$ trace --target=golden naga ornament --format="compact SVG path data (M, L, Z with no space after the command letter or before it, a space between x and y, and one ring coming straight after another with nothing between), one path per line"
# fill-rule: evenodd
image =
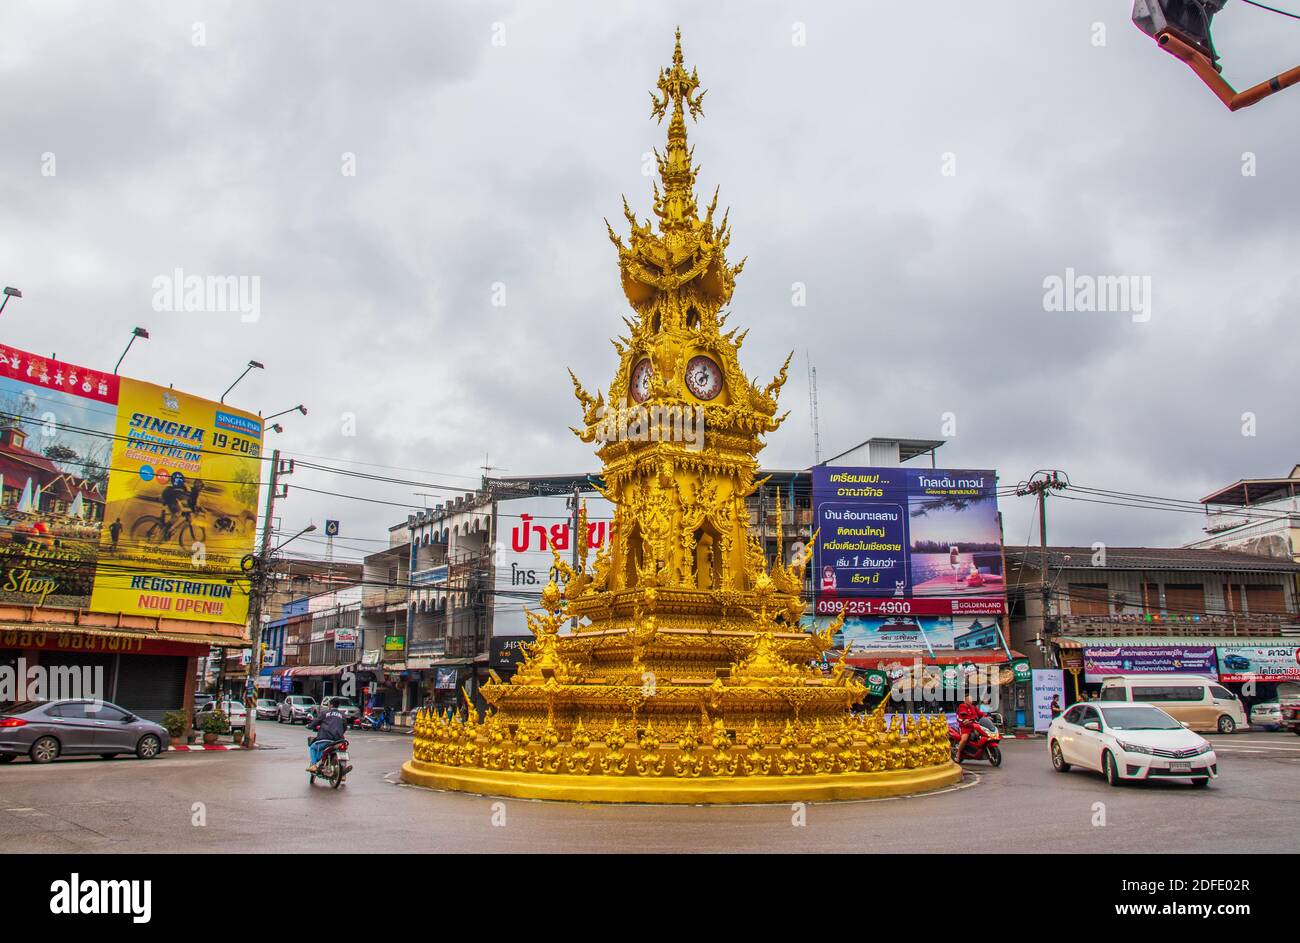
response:
M961 770L949 760L947 724L919 717L886 729L879 714L852 715L867 692L842 662L827 676L814 668L840 624L812 633L801 628L805 561L767 563L760 540L752 534L745 499L760 486L757 458L764 436L780 427L777 399L790 361L762 388L745 376L737 356L746 334L723 327L740 265L727 263L728 218L715 222L717 191L701 219L694 192L697 169L687 144L686 117L700 118L704 92L683 62L679 30L670 67L661 71L652 95L652 116L669 123L652 207L658 224L639 221L623 199L630 232L626 241L609 226L625 294L634 312L626 335L612 342L621 360L607 394L591 394L572 378L583 416L575 434L598 447L607 497L615 506L611 541L591 560L585 509L580 512L576 567L555 556L555 580L542 590L541 609L526 616L534 637L509 684L494 680L481 688L490 713L449 718L425 711L416 719L413 758L401 770L404 781L437 788L520 797L613 802L716 803L862 798L937 788L958 781Z

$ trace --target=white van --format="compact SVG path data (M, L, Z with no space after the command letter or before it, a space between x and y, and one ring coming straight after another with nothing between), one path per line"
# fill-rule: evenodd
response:
M1141 675L1108 676L1103 679L1100 701L1141 702L1154 704L1193 730L1229 734L1248 723L1245 709L1237 697L1221 685L1203 676L1167 674L1145 674Z

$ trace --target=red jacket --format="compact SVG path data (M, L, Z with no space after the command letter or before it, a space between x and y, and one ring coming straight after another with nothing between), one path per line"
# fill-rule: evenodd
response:
M984 715L977 705L964 703L959 704L956 711L958 722L963 729L966 729L973 725L976 721Z

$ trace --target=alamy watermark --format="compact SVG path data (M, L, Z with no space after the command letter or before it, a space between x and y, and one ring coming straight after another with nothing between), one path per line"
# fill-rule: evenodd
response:
M629 407L625 399L615 408L605 405L597 408L598 425L595 438L602 443L621 442L681 442L688 451L698 452L704 447L705 409L702 405L668 404L637 404Z
M26 659L20 657L14 665L0 665L0 702L49 701L68 699L82 699L102 702L104 690L104 670L102 666L54 666L28 665Z
M241 322L251 323L260 320L260 275L188 275L179 267L170 274L156 276L152 281L153 296L151 305L155 311L198 313L239 313Z
M1066 268L1064 276L1050 275L1043 279L1043 309L1049 312L1128 313L1134 323L1145 323L1152 318L1152 277L1148 275L1080 275L1072 268Z

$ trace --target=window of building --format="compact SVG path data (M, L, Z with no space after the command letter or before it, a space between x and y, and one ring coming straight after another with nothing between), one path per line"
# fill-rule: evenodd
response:
M1254 585L1246 585L1245 590L1246 610L1251 614L1282 614L1286 613L1284 593L1282 586Z
M1144 583L1142 587L1142 605L1148 611L1158 611L1164 608L1161 603L1160 586L1155 583Z
M1071 583L1068 588L1070 611L1071 615L1080 616L1099 616L1109 615L1110 611L1108 596L1108 585L1104 583Z
M1204 586L1200 584L1166 584L1165 589L1165 606L1171 613L1180 614L1204 614L1206 610Z

